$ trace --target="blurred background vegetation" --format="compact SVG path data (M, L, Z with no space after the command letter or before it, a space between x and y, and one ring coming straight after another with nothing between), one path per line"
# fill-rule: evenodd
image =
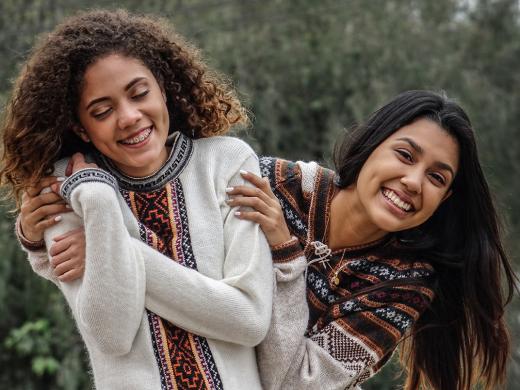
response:
M243 136L260 153L295 159L315 159L327 163L334 141L344 130L401 91L409 89L444 90L459 101L471 117L477 132L482 160L506 226L507 248L519 270L520 230L520 7L518 0L133 0L119 2L76 0L1 0L0 5L0 106L4 106L14 78L38 35L49 31L64 17L80 9L124 7L132 11L157 14L169 18L177 30L199 46L208 62L233 80L243 99L254 114L254 127ZM13 220L4 207L0 212L0 389L91 389L85 350L72 322L66 305L55 287L32 273L13 236ZM514 344L508 389L516 389L520 381L520 306L517 296L507 311ZM397 389L400 383L396 364L392 363L366 385L365 389Z

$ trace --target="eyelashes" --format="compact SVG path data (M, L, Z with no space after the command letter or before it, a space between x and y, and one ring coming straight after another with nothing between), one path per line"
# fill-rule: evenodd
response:
M405 163L410 165L414 163L415 161L412 153L405 149L397 149L395 150L399 157L399 159ZM433 172L428 174L428 175L434 183L435 185L439 185L443 186L446 185L447 181L445 177L441 174L436 172Z
M104 119L106 117L114 110L111 106L110 108L98 113L93 113L91 114L95 119L100 120ZM149 94L150 91L151 90L147 89L143 91L131 96L131 99L137 101L144 98L145 97Z

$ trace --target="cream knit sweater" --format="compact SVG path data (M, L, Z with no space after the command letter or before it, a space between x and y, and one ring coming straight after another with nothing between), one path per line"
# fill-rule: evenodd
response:
M52 238L83 223L86 237L86 266L83 278L71 283L61 283L53 276L46 252L28 252L31 265L35 272L57 284L66 298L88 350L97 389L113 390L176 388L160 369L161 364L172 372L179 368L166 358L152 339L153 326L149 311L185 330L206 339L213 365L203 361L208 355L198 356L205 368L205 389L261 389L254 348L265 336L270 322L273 279L269 247L257 224L237 219L226 203L226 187L245 184L238 171L246 170L259 174L258 158L244 142L228 137L213 137L193 141L179 134L173 145L167 167L139 184L144 191L151 182L156 189L165 175L168 181L177 180L184 194L186 213L182 218L187 219L192 253L197 265L196 270L180 264L142 242L142 228L121 195L114 187L123 183L100 169L79 171L64 182L62 188L75 213L63 214L63 221L47 231L45 237L47 249L52 245ZM56 174L63 174L65 162L57 165Z

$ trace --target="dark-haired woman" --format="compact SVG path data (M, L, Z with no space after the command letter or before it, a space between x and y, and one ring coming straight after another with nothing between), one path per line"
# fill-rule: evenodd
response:
M269 248L258 225L236 219L226 201L226 188L245 183L239 172L244 169L259 172L258 159L251 149L240 140L218 136L246 117L232 90L200 62L196 51L159 21L122 12L92 11L70 18L55 29L33 52L17 81L3 128L4 150L0 175L2 183L10 185L13 199L24 193L17 230L36 272L55 282L66 297L89 353L97 389L230 389L261 389L254 348L267 333L271 313L272 277ZM83 277L66 284L80 273L70 273L77 259L73 253L79 239L86 241ZM72 228L84 225L84 232L62 235ZM53 172L64 179L43 178ZM40 191L50 185L52 192ZM67 204L75 213L67 213Z
M511 297L515 278L500 239L497 218L488 187L479 163L474 135L469 119L458 105L444 96L426 91L410 91L399 95L377 111L338 148L335 155L336 173L315 164L267 158L260 159L263 179L249 172L243 176L258 188L236 187L230 191L229 205L253 207L255 211L237 211L237 218L259 222L272 248L276 280L271 329L257 351L262 379L265 389L352 389L379 370L390 357L399 343L402 347L401 360L407 372L406 389L431 388L439 390L468 390L479 382L487 389L494 389L504 383L509 349L509 340L504 321L504 307Z

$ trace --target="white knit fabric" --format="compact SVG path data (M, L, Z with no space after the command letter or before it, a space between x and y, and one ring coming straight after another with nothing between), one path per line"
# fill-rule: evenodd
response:
M40 252L29 252L29 258L35 272L57 284L66 297L89 353L97 388L110 390L125 389L161 389L159 373L152 345L146 308L187 331L206 337L216 364L224 389L261 389L254 348L265 336L270 323L272 292L272 269L270 251L258 225L237 219L226 203L226 187L245 184L238 170L246 170L259 174L258 159L244 142L228 137L212 137L194 141L193 155L179 177L185 195L191 241L198 271L183 266L157 252L140 240L137 222L123 199L107 183L83 182L71 192L71 204L75 213L63 214L64 220L45 233L46 247L51 248L52 238L84 223L87 244L85 273L82 279L71 283L61 283L53 276L46 256Z

